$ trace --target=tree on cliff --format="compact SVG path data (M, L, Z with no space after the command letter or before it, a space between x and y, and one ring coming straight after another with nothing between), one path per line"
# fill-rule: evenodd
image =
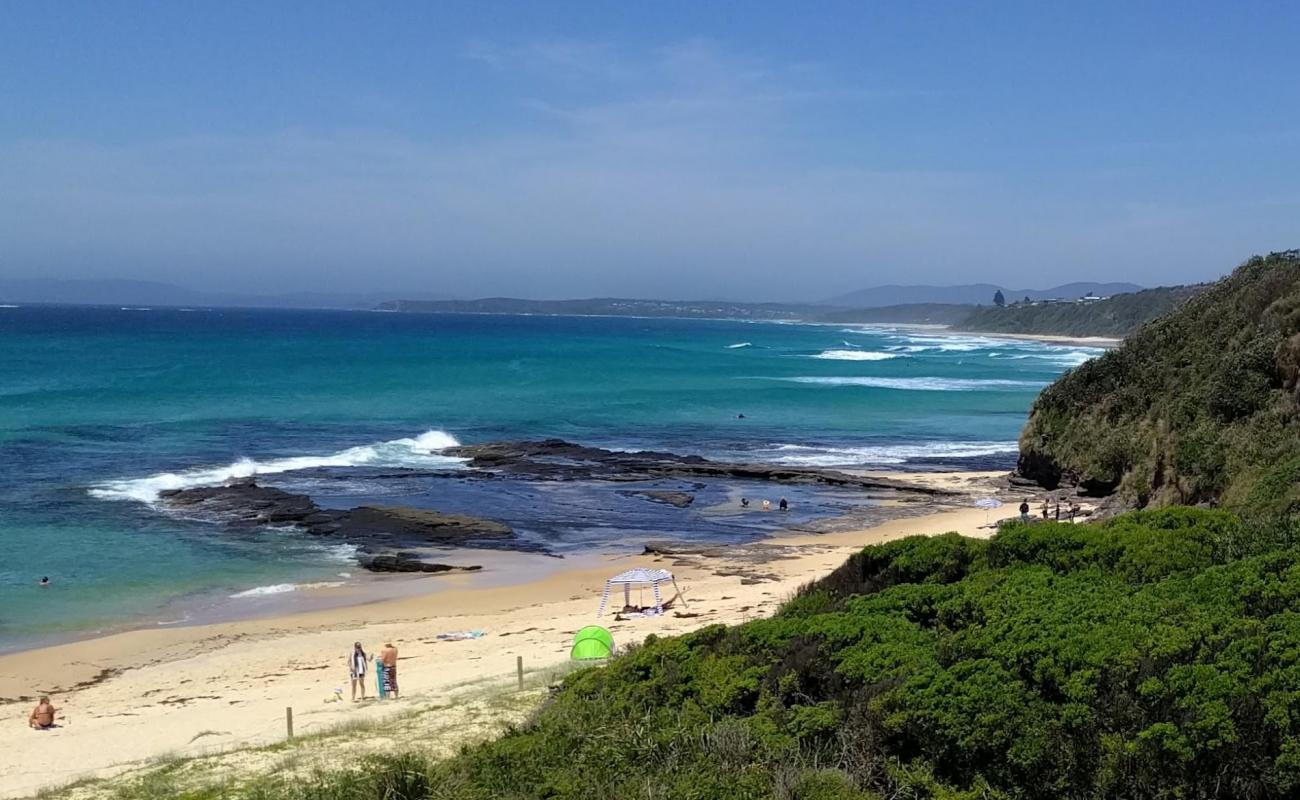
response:
M1003 293L1000 289L995 292L993 299L994 305L1001 307L1005 307L1006 301Z

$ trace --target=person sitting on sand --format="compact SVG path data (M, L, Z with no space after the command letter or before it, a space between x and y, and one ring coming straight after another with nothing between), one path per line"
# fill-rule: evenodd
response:
M54 723L56 711L55 707L51 704L48 697L41 697L38 704L32 712L29 718L29 724L32 729L39 730L46 730L55 727Z
M386 694L391 695L394 699L398 698L397 666L398 654L397 648L391 643L386 643L380 653L380 659L383 666L383 682Z
M360 687L360 700L366 700L366 682L367 664L369 659L360 642L355 642L354 647L349 656L349 669L352 701L356 703L358 687Z

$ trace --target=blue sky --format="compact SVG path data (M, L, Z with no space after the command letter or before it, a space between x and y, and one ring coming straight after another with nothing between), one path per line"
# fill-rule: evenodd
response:
M169 281L195 287L260 291L365 289L543 297L606 295L811 299L885 282L989 282L1036 288L1074 279L1131 280L1149 285L1214 278L1253 253L1300 246L1300 72L1295 63L1300 7L1282 3L724 3L392 3L8 3L0 23L0 277L118 277Z

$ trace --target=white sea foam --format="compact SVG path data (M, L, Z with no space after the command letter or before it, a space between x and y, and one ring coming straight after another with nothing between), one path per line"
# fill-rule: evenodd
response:
M0 304L0 308L7 309L16 309L21 307L18 305L10 304Z
M439 430L431 430L413 438L404 438L346 449L332 454L300 456L262 461L245 458L224 466L158 473L146 477L105 482L90 489L90 494L98 499L138 501L148 504L156 503L161 491L220 484L233 479L322 467L372 466L427 468L458 466L464 459L441 455L442 450L460 444L452 435Z
M768 450L770 461L793 466L851 466L903 464L915 459L954 458L966 458L1016 453L1019 445L1014 441L974 441L970 442L934 442L910 444L852 447L819 447L807 445L781 444Z
M774 379L797 383L830 386L855 386L890 389L922 391L974 391L1030 389L1045 386L1045 382L1001 379L971 379L924 377L894 378L885 377L839 376L802 376Z
M268 585L256 587L229 595L230 599L241 599L289 593L304 589L334 588L346 585L344 581L332 581L328 582L319 582L300 584L287 583Z
M886 360L900 357L900 354L857 350L828 350L809 357L826 360L865 361L875 361Z
M751 342L742 342L738 343L735 343L727 346L727 349L733 349L748 348L753 346Z
M256 587L229 595L230 598L235 599L288 593L296 591L298 587L296 584L288 583L283 583Z

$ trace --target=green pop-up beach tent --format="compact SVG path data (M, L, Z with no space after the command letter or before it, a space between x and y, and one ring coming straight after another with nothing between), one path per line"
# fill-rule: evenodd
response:
M571 650L571 660L597 660L608 659L613 655L614 645L612 636L608 630L602 627L592 625L579 630L575 636Z

